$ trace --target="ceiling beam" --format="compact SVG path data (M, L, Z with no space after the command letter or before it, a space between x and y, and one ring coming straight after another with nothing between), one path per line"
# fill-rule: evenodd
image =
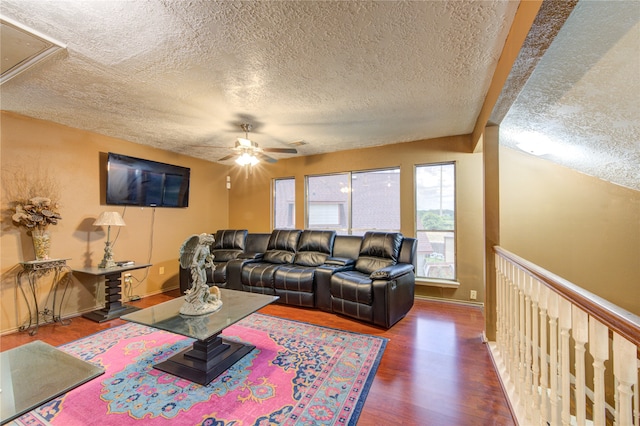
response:
M499 125L507 114L542 58L562 28L579 0L545 0L541 7L513 66L497 101L490 115L488 125Z
M471 140L471 152L477 152L481 147L479 143L492 111L506 82L515 61L542 5L543 0L522 0L519 5L500 57L484 102L473 130Z

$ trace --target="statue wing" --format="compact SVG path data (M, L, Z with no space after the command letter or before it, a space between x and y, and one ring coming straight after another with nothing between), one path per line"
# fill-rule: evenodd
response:
M190 268L197 248L199 244L199 235L192 235L183 243L180 249L180 266L183 268Z

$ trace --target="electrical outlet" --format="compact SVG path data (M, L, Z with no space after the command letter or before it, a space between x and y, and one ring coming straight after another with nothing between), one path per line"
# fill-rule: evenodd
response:
M162 275L165 273L165 268L162 266L160 266L159 269L159 274Z
M476 300L477 298L477 291L475 290L471 290L470 293L470 299L472 300Z

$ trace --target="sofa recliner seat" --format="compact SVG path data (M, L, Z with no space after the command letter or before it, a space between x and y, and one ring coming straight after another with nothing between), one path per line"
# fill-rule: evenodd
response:
M340 314L389 328L404 316L413 305L415 280L412 264L398 263L404 237L399 233L367 232L363 238L358 257L355 262L337 271L331 276L330 285L331 308L332 312Z
M295 256L299 238L302 232L299 230L274 230L270 238L265 253L259 258L244 261L241 270L240 279L241 289L245 291L266 294L275 295L276 293L274 284L276 271L284 264L289 264L293 263Z
M207 270L208 278L207 282L212 282L216 285L226 287L227 279L226 271L228 262L244 253L246 240L248 234L248 230L218 230L215 235L215 239L211 251L215 268Z
M315 275L317 267L323 264L331 255L336 233L336 231L304 230L300 235L294 259L291 264L283 264L275 270L274 281L275 294L279 296L282 303L311 308L315 307L316 282Z

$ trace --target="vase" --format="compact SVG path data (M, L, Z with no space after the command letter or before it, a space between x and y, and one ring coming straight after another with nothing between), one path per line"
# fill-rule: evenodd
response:
M45 230L32 230L31 232L36 260L45 260L49 259L50 249L50 236L49 231Z

